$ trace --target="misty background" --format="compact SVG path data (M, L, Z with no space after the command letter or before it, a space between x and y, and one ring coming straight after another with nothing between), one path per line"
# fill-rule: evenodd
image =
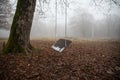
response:
M57 33L55 34L56 14L56 0L37 0L35 13L34 16L31 32L31 38L36 38L47 37L47 38L51 37L55 38L55 35L57 36L58 37L64 37L65 35L65 9L67 5L67 37L86 39L120 39L120 6L115 4L109 0L103 0L100 2L101 0L69 0L65 2L65 0L57 0ZM8 38L12 22L16 7L17 1L18 0L0 0L0 38ZM118 0L118 3L120 3L120 1Z

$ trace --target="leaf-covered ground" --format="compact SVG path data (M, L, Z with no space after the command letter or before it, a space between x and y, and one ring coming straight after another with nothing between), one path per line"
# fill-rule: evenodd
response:
M51 49L51 45L55 42L51 40L33 40L31 41L32 45L37 49L32 53L31 54L29 53L27 54L19 53L15 55L11 54L7 54L7 55L0 54L0 80L120 80L120 42L118 41L106 41L108 40L100 41L73 41L71 45L65 49L62 53L59 53ZM3 53L1 52L2 46L2 41L0 41L0 53Z

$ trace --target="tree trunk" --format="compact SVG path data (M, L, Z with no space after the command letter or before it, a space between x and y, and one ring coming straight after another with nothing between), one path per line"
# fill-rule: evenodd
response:
M11 28L10 35L8 41L6 45L3 49L3 52L6 53L16 53L27 52L31 51L32 47L30 43L30 34L33 18L35 9L36 1L37 0L18 0L17 4L17 8L14 16L13 22Z

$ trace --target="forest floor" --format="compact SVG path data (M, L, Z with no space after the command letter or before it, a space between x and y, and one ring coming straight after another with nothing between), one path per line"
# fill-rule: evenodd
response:
M50 46L55 42L52 40L31 40L31 44L37 49L34 52L26 54L21 53L15 54L9 54L3 55L1 50L2 48L3 39L0 42L0 80L120 80L120 41L112 41L108 40L92 41L86 40L74 41L61 53L59 53L50 48L52 47Z

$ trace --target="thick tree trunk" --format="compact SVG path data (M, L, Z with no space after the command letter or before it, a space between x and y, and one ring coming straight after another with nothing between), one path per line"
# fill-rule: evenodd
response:
M31 51L32 47L30 44L30 34L33 18L34 12L35 10L36 0L18 0L16 12L15 14L11 28L10 35L7 43L3 50L4 53L15 53L26 52Z

